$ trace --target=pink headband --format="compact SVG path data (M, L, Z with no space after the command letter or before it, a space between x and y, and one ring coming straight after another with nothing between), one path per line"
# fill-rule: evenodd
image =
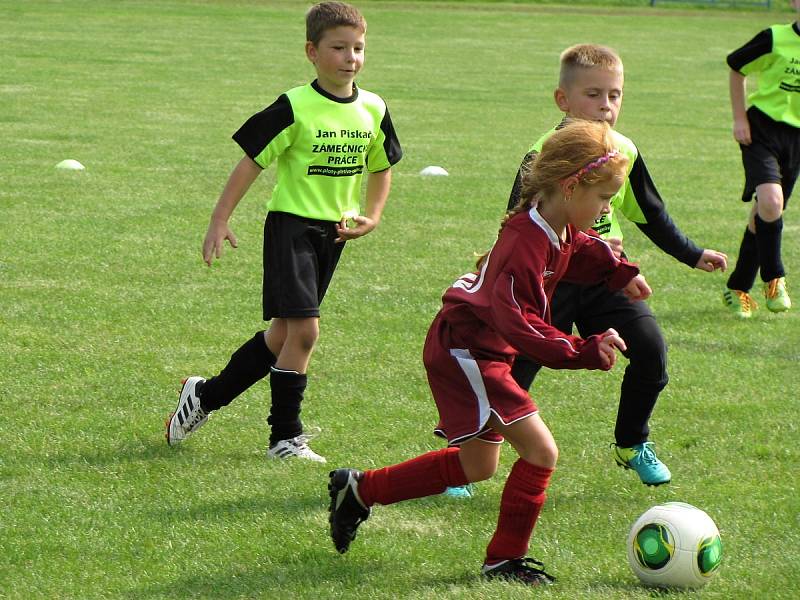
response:
M618 149L613 149L608 153L589 163L572 175L579 179L587 173L605 164L620 153Z

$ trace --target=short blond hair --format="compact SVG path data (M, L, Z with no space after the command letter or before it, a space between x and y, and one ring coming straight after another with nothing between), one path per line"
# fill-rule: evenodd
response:
M598 68L623 73L623 66L621 58L615 50L606 46L595 44L576 44L563 51L560 56L560 64L559 87L563 88L567 87L573 83L578 72L582 70Z
M366 21L358 9L348 4L341 2L329 1L331 2L321 2L311 7L306 14L306 40L316 46L327 30L340 26L350 26L366 34Z
M502 219L500 228L501 232L508 220L517 214L529 210L555 194L564 181L575 176L578 184L589 187L615 178L624 179L630 159L615 147L611 128L607 123L583 120L575 120L556 130L543 144L541 149L523 171L521 192L519 201ZM487 257L488 252L477 259L476 268L480 270Z

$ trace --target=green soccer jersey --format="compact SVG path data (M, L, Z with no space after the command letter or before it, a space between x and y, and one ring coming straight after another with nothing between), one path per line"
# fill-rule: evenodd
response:
M672 220L651 178L645 162L633 141L612 129L612 134L615 146L629 158L625 182L619 191L611 200L609 213L598 219L592 229L604 238L612 237L622 239L622 232L619 221L620 213L634 223L657 247L686 265L694 267L704 252L682 232ZM566 117L561 123L545 134L533 145L523 160L516 177L509 199L508 208L513 208L520 200L523 175L533 158L540 150L545 140L569 121Z
M638 150L632 141L623 135L612 130L612 134L616 148L628 158L628 164L625 182L615 196L611 199L609 212L598 219L593 228L602 238L610 237L622 239L622 231L619 224L619 220L615 215L615 211L620 211L630 220L637 223L646 223L646 220L632 190L629 176L638 155ZM529 153L538 153L544 143L563 124L559 124L539 138L529 151Z
M361 179L364 171L375 172L387 170L403 156L386 105L380 96L354 86L354 94L345 100L326 93L315 81L310 84L294 88L281 95L273 104L250 118L233 136L248 156L264 169L277 160L276 183L266 210L291 213L299 216L328 221L338 221L345 215L360 214Z
M748 95L748 103L756 107L775 121L783 122L796 127L800 127L800 25L794 24L776 25L762 31L746 44L728 55L727 62L730 68L746 76L756 74L758 79L756 89Z

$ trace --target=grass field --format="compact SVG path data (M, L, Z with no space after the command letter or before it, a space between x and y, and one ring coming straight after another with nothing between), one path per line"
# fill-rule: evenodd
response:
M200 246L211 208L240 152L230 136L248 116L314 74L302 55L304 1L18 1L0 0L2 159L0 163L0 480L0 598L528 598L533 592L520 586L483 582L477 575L514 453L505 449L499 474L469 502L438 497L376 509L347 555L336 555L326 533L326 465L265 460L268 383L257 384L179 449L166 447L162 422L173 406L181 376L216 373L232 351L262 327L260 319L261 227L274 169L260 178L231 221L241 245L209 269L201 261ZM619 129L637 142L677 224L700 245L736 254L747 210L738 200L742 179L738 150L731 139L725 54L772 22L789 21L790 13L528 5L361 2L369 24L367 62L360 84L386 97L404 149L383 223L375 233L348 246L323 308L322 331L303 412L305 423L323 428L314 446L334 466L376 467L441 446L430 433L436 418L421 364L421 346L443 289L492 243L518 162L532 141L561 118L552 101L559 51L574 42L593 41L616 46L626 65L626 94ZM560 580L536 596L567 599L712 598L795 598L800 588L800 519L798 425L800 310L776 316L762 308L750 322L737 322L723 312L720 299L726 275L694 272L658 251L635 227L627 227L626 247L654 288L652 305L670 345L670 381L652 418L652 436L675 477L670 485L652 491L612 464L610 451L621 366L611 373L544 371L533 392L561 448L561 459L530 549ZM624 541L631 523L650 505L669 500L690 501L713 516L724 538L724 563L715 581L698 593L664 594L641 587L626 565ZM786 214L784 253L790 284L800 281L800 233L795 208ZM420 178L419 169L432 163L449 169L449 178ZM65 157L82 161L86 172L61 172L53 166Z

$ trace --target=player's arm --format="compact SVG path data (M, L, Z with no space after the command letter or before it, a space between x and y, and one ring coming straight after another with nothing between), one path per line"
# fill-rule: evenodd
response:
M549 368L564 369L609 369L615 362L609 358L608 340L603 344L605 334L584 339L562 332L545 321L542 317L547 300L541 282L540 270L534 269L526 272L505 272L499 275L492 291L492 306L493 320L501 336L520 353Z
M347 218L343 217L341 221L336 227L338 235L336 242L342 242L360 237L372 231L379 223L388 197L391 185L391 167L382 171L369 173L367 178L366 201L365 215L356 215L351 217L356 226L348 227Z
M384 113L377 133L366 157L366 164L368 168L365 215L351 215L343 216L340 222L336 227L338 236L336 241L341 242L363 236L373 230L380 221L391 186L391 167L399 162L404 155L387 107ZM348 227L348 218L352 219L355 224L353 228Z
M203 259L210 266L214 258L220 258L225 240L229 241L232 247L237 247L237 240L229 227L228 222L234 210L253 182L263 170L278 156L289 148L292 142L294 117L293 110L287 96L283 94L269 106L249 118L232 136L246 154L235 167L213 211L207 232L203 244Z
M244 156L233 170L214 208L203 244L203 259L210 267L214 258L221 258L224 240L228 240L231 246L236 248L238 244L235 236L229 226L229 220L236 207L251 185L262 171L261 167L248 156Z
M636 204L644 217L644 222L640 219L632 219L640 230L659 248L679 261L693 268L697 266L702 256L704 251L688 238L678 227L667 212L666 207L649 173L640 153L635 160L629 176L630 186L630 192L634 196Z
M729 77L729 86L730 98L733 116L733 137L739 144L748 145L752 142L749 124L746 111L746 77L737 71L731 70Z
M619 258L616 254L612 245L595 234L589 234L582 232L576 232L573 239L574 253L564 274L562 280L580 284L590 284L604 283L613 291L626 289L629 283L639 275L639 267ZM649 293L643 297L637 293L635 299L645 299Z
M772 49L773 42L771 29L766 29L760 32L744 45L730 53L726 58L726 62L730 69L729 80L729 89L733 118L733 137L740 144L747 145L751 143L750 127L746 112L746 77L748 72L758 68L758 62L768 56Z

